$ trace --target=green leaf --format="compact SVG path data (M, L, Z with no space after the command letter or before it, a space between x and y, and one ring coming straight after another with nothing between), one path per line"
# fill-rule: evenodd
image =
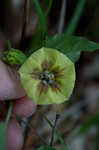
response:
M9 120L11 115L12 109L12 102L10 102L9 105L8 113L7 114L6 119L4 123L1 122L0 125L0 150L5 150L6 148L6 130L8 123Z
M5 150L6 148L6 124L4 123L0 123L0 150Z
M48 146L41 146L41 147L36 150L57 150L55 148Z
M84 51L96 51L94 50L99 49L99 44L88 40L86 38L73 36L68 36L65 34L59 34L55 35L55 36L51 38L52 37L47 37L45 41L43 42L43 46L49 48L53 48L58 50L66 55L74 62L75 62L79 59L80 55L81 52Z

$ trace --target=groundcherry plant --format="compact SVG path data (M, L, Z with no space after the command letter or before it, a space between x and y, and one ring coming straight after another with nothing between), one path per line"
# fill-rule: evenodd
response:
M75 83L76 78L75 75L76 75L75 70L75 63L79 58L82 51L93 51L99 49L99 44L94 42L90 41L83 37L71 36L73 35L75 30L81 14L84 7L85 1L86 0L79 0L78 4L72 19L71 20L66 31L62 34L57 34L51 37L46 34L47 33L46 20L42 12L39 1L37 0L33 0L34 3L39 16L40 21L41 29L38 28L38 32L42 33L42 41L39 39L41 39L35 32L34 36L35 34L34 42L32 39L32 43L31 47L28 52L27 56L25 56L23 52L12 48L7 51L4 55L2 59L3 61L11 66L16 66L20 67L18 72L20 76L21 82L26 93L36 104L44 105L53 104L58 104L63 103L69 99L72 93ZM9 119L7 119L6 124L1 124L0 129L2 132L2 137L5 137L5 131L7 126L8 120ZM52 147L44 146L45 147L41 147L37 150L54 150L56 149ZM5 150L4 139L3 142L0 138L0 149ZM50 0L48 9L46 17L48 14L52 4L52 0ZM63 143L63 139L59 136L60 142L64 145ZM7 118L11 118L10 117L11 111L9 111L8 116ZM11 104L9 108L9 110L11 110L12 104ZM67 150L66 146L64 149ZM59 135L57 131L57 135ZM53 129L53 124L52 127Z

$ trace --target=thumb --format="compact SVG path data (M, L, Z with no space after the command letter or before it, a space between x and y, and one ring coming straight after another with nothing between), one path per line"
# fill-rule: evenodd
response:
M25 96L25 92L21 84L18 72L13 68L13 69L6 65L1 61L0 62L0 100L8 100L15 99Z

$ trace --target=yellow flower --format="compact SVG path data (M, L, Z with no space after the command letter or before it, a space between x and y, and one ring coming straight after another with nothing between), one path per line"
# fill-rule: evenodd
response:
M32 99L33 99L36 104L58 104L63 102L69 99L70 96L74 87L75 79L75 69L74 65L68 57L61 53L57 50L48 48L42 48L32 54L25 62L20 69L19 72L21 79L22 84L28 96Z

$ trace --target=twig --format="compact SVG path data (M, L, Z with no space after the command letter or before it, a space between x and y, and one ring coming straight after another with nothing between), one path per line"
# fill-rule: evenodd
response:
M24 11L23 24L22 32L21 37L21 45L20 43L21 46L20 47L22 48L22 45L25 38L26 32L27 27L29 18L29 8L30 0L24 0Z
M58 114L56 114L56 117L53 129L52 130L52 134L51 139L50 146L53 146L54 137L56 128L56 125L60 115Z
M62 5L61 9L59 22L58 33L61 34L62 33L64 28L64 24L66 13L66 8L67 0L62 0Z

